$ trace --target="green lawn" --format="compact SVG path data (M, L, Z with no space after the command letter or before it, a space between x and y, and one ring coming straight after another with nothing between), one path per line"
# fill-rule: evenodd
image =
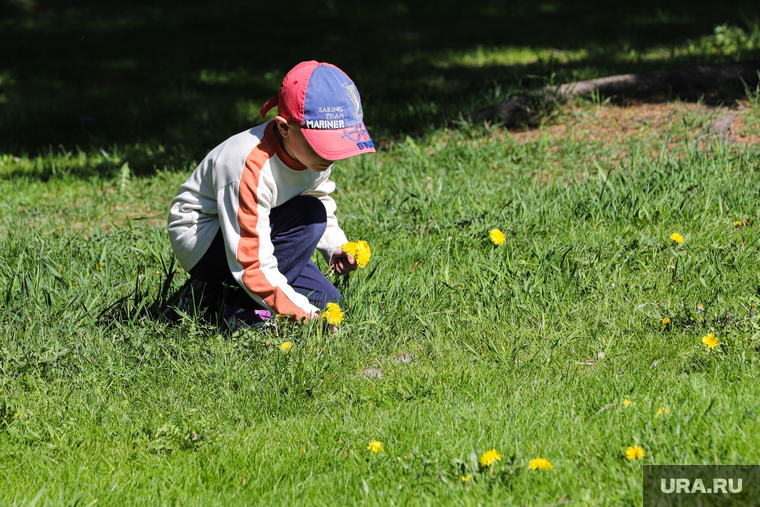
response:
M381 152L339 164L335 171L341 219L350 239L367 239L374 249L371 264L349 277L345 320L334 335L314 326L280 325L279 331L224 333L196 318L171 327L152 317L172 260L163 225L164 209L188 171L161 172L151 177L104 179L14 177L4 180L0 247L2 407L0 429L0 488L3 504L91 504L265 504L440 503L544 504L569 499L578 503L641 504L642 463L758 463L760 321L754 313L760 287L757 208L760 155L758 148L726 148L713 143L701 151L689 140L654 157L641 141L632 140L630 157L611 162L618 147L561 140L519 144L486 132L459 130L402 141ZM40 161L3 159L3 172L28 174L35 164L97 166L107 158L59 155ZM493 448L503 456L490 468L480 468L478 457ZM529 460L543 457L555 465L552 471L528 471ZM639 444L645 459L628 462L625 448ZM487 236L494 227L505 232L505 244L496 247ZM700 338L713 332L720 344L709 350ZM361 374L367 367L383 371L382 379ZM373 439L383 443L379 455L366 448ZM685 237L679 245L669 238L676 231ZM279 347L286 340L294 345L287 355Z
M277 64L251 50L230 54L238 42L224 23L268 38L276 25L249 23L219 7L140 2L118 8L82 1L73 6L27 0L5 4L0 42L20 51L0 73L0 432L0 505L559 505L641 505L643 464L760 464L760 268L760 145L719 145L703 117L685 115L673 131L631 136L624 145L603 138L553 137L542 130L535 141L517 142L504 129L467 126L456 113L549 82L685 64L757 57L760 46L755 1L734 9L683 2L666 11L643 1L626 14L595 2L487 3L459 25L487 29L455 32L457 14L421 16L431 5L372 4L350 29L361 51L375 50L376 60L348 50L341 34L314 57L337 62L357 77L379 153L335 164L340 221L351 240L367 240L374 251L369 264L338 283L346 296L345 319L334 334L315 324L231 333L192 315L173 326L156 318L161 302L188 277L173 259L165 228L169 202L206 150L255 121L252 111L275 92L279 80L304 48L283 46L273 49ZM299 28L356 18L329 2L325 10L306 10L293 22ZM611 106L583 100L573 111L557 110L549 121L561 125ZM748 134L757 135L760 107L756 88L740 113ZM66 50L80 31L98 42L79 52ZM481 455L493 449L502 457L490 466L480 465ZM553 470L529 470L536 457L550 461ZM628 446L642 446L644 459L627 460ZM493 228L504 232L504 244L496 246L488 237ZM712 332L719 344L713 349L701 341ZM370 15L387 23L387 38ZM245 66L246 54L264 71ZM383 446L378 454L367 448L374 440Z

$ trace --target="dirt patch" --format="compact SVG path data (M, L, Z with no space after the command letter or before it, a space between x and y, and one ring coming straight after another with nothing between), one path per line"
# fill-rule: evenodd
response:
M739 102L729 106L714 106L697 103L675 102L650 103L636 102L624 106L611 104L599 105L575 102L567 105L553 118L537 128L510 130L508 136L518 142L533 142L545 136L551 139L621 145L628 145L632 139L662 146L665 141L670 147L687 142L698 142L701 148L709 143L720 142L734 146L760 145L760 127L756 112L746 103Z

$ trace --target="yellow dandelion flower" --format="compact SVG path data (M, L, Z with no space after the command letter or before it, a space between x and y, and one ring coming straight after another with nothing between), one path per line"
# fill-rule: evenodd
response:
M471 482L472 476L471 474L466 476L462 475L461 477L461 481L464 483L468 483Z
M663 406L658 409L657 414L659 416L666 415L670 415L671 413L670 409L665 406Z
M701 341L706 346L711 349L715 348L718 344L719 343L718 341L715 337L714 333L708 333L710 334L704 336Z
M683 237L681 234L677 233L673 233L672 235L671 233L670 239L671 239L678 244L679 244L683 241Z
M627 459L630 460L643 459L645 455L644 449L640 446L629 446L626 450L625 454Z
M735 221L734 224L735 227L740 227L744 225L745 224L741 221Z
M359 241L346 243L342 245L343 252L353 256L356 260L359 267L364 268L368 263L372 254L370 246L366 241L361 240Z
M292 343L290 342L283 342L281 345L281 350L287 353L287 352L291 350L292 346Z
M371 250L369 244L365 241L357 241L357 253L356 258L358 266L362 268L367 265L372 255Z
M331 325L336 325L341 323L343 319L344 313L340 307L340 306L334 303L327 303L326 308L321 315L321 319Z
M494 229L489 232L489 236L491 240L495 245L499 246L505 244L505 236L503 232L498 229Z
M351 255L355 257L357 253L357 243L355 242L349 242L342 245L342 249L344 253Z
M494 447L494 449L487 451L481 455L480 459L480 463L482 467L488 467L497 461L501 461L502 456Z
M626 398L623 403L624 407L625 408L626 408L631 404L630 400Z
M370 450L376 454L377 454L384 451L382 444L382 442L375 440L369 442L367 449Z
M529 466L529 470L535 470L548 471L554 468L553 464L547 460L543 458L535 458L530 461Z
M666 317L662 319L662 324L667 326L670 322L670 319L667 317Z

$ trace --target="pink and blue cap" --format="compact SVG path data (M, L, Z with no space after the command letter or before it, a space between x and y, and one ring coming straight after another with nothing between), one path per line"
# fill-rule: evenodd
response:
M273 106L278 106L278 114L290 122L298 124L310 145L320 157L333 161L344 159L363 153L375 152L374 144L363 121L363 113L360 96L354 82L341 70L332 64L307 61L299 64L286 75L281 86L278 96L265 104L259 112L263 118Z

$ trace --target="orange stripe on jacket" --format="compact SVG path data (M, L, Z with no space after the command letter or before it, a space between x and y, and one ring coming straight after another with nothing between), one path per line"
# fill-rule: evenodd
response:
M285 315L291 314L297 318L308 315L305 311L293 303L280 288L271 285L260 268L259 248L260 240L257 229L258 219L258 186L261 169L275 153L275 148L272 144L270 136L266 136L248 155L239 187L239 203L238 218L240 229L240 239L238 244L237 257L244 270L242 280L248 289L263 299L265 303L278 313Z

